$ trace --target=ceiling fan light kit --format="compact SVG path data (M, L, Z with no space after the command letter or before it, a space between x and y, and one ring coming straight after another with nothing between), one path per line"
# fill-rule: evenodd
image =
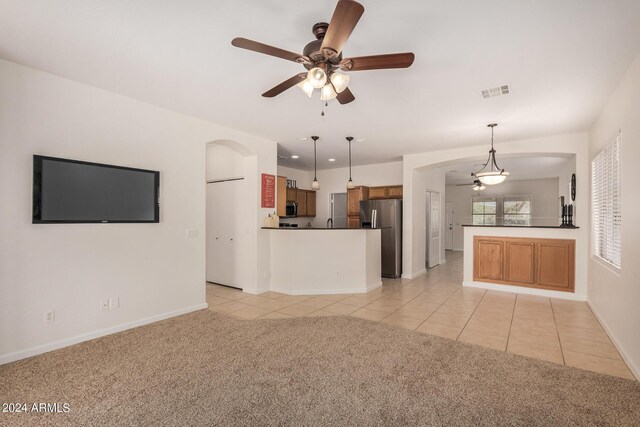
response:
M510 173L498 167L495 156L496 152L494 148L494 129L498 124L493 123L486 126L491 127L491 148L488 159L481 170L471 175L479 180L482 184L489 185L495 185L504 182ZM488 166L489 170L485 170Z
M415 57L413 53L400 53L348 58L342 58L342 50L347 40L364 12L364 7L359 3L353 0L338 0L337 4L330 23L322 22L316 23L311 30L316 39L305 46L303 54L299 54L244 38L236 38L232 40L232 45L241 48L276 57L302 64L308 71L304 74L298 74L288 79L264 93L263 97L274 97L296 85L310 98L316 88L321 90L321 100L325 101L336 97L340 104L348 104L356 99L348 88L350 76L336 71L341 70L345 72L397 68L406 68L412 65Z

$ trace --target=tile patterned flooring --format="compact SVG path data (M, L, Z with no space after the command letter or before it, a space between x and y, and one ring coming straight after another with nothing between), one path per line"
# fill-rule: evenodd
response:
M414 279L384 279L382 287L365 294L348 294L305 296L294 296L273 292L254 295L230 288L208 284L206 292L209 309L243 319L274 319L307 316L352 316L516 354L625 378L635 379L586 303L580 302L462 287L462 252L447 251L447 262Z

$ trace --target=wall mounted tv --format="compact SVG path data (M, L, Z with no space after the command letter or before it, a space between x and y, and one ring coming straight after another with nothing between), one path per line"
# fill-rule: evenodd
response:
M33 223L159 223L159 171L154 171L43 156L33 155Z

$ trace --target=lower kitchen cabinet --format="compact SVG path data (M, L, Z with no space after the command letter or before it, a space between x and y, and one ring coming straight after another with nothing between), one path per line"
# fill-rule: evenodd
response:
M480 281L552 290L573 292L575 287L575 240L526 238L492 237L474 236L474 281Z

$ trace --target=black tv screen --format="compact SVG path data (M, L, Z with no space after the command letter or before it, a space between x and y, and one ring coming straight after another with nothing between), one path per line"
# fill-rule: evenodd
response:
M33 223L159 223L159 172L139 169L34 155L33 160Z

